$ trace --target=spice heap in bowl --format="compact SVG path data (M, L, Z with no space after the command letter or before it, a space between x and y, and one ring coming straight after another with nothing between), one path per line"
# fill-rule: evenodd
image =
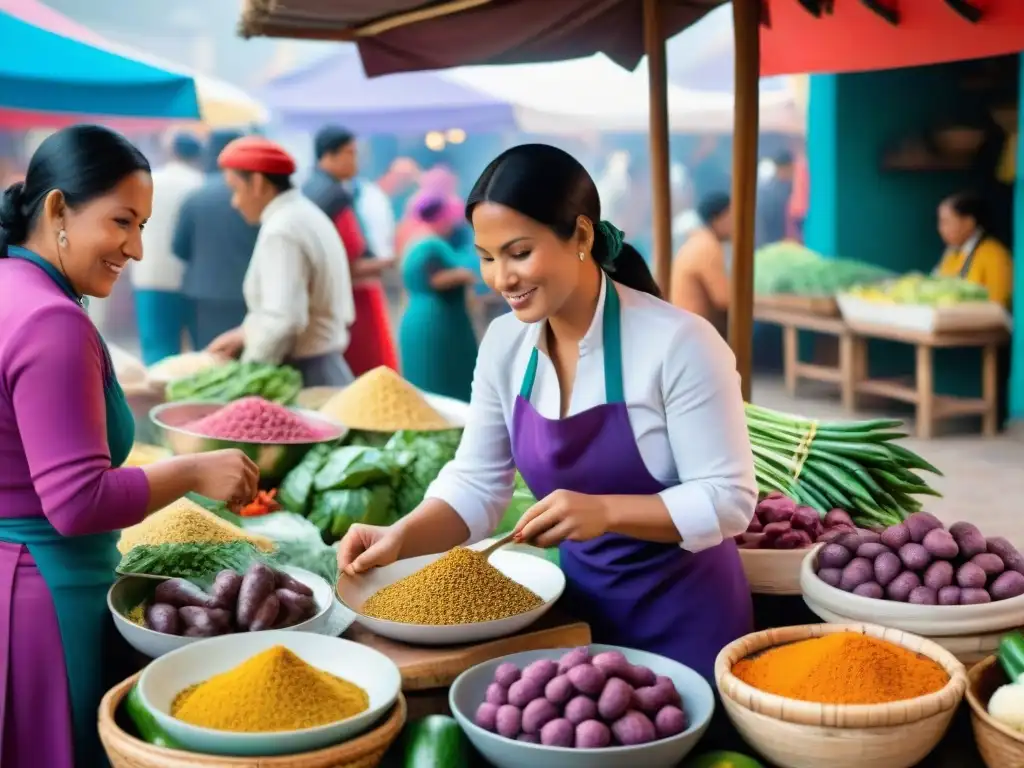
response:
M399 694L400 672L383 654L358 644L326 636L283 632L271 632L241 636L213 638L155 659L143 672L138 683L139 698L168 736L185 749L210 755L263 756L293 754L340 743L365 731L391 707Z
M746 636L726 646L716 659L715 676L725 710L743 737L774 764L791 768L817 768L825 763L838 768L859 768L872 762L900 768L916 765L942 738L966 689L966 671L961 663L934 642L900 631L867 624L829 625L819 624L765 631Z
M868 621L929 636L952 650L958 650L939 638L997 634L1024 623L1024 558L1010 542L1000 537L985 537L973 523L959 522L946 529L937 518L921 511L882 531L844 534L814 553L802 566L801 585L807 606L826 621ZM998 634L984 641L994 649L998 642Z
M410 643L431 645L471 642L505 636L524 629L545 613L564 590L565 579L560 569L547 561L529 554L499 551L486 558L474 550L458 547L446 553L403 560L356 577L343 576L338 582L338 594L342 602L358 614L358 621L377 634Z
M450 690L450 708L474 745L497 767L529 765L535 768L601 768L631 764L654 768L675 766L695 744L707 726L714 706L710 687L696 672L662 657L623 648L596 645L564 651L542 651L516 654L472 668L458 678Z

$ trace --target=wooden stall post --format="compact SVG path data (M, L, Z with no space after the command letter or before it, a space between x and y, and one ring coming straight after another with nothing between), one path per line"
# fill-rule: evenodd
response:
M732 165L733 245L733 258L728 336L730 345L736 356L744 399L749 401L751 394L753 303L753 265L759 125L759 87L760 65L759 44L760 0L732 0L735 42L735 95Z
M654 276L665 297L668 298L672 255L671 228L671 201L667 77L664 30L661 15L661 0L643 0L643 29L645 50L648 62L649 76L650 154L652 193Z

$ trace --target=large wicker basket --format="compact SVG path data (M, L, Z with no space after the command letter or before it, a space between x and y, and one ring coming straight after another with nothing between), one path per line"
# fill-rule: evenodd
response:
M726 646L716 658L715 679L727 714L746 741L779 768L860 768L881 764L889 768L908 768L920 762L940 741L947 730L968 684L965 668L952 654L929 640L897 630L864 624L833 625L815 624L769 630L748 635ZM742 682L730 672L737 661L776 646L839 632L855 632L883 639L933 659L949 673L951 679L941 690L918 698L876 705L832 705L798 701L766 693Z
M115 716L120 704L138 678L138 674L113 687L105 696L100 705L98 722L99 734L113 768L377 768L387 750L400 733L405 723L407 712L405 699L401 694L387 717L372 730L350 741L324 749L290 756L241 758L207 755L159 747L146 743L124 731L116 721Z
M990 698L997 688L1009 682L994 654L973 667L969 673L969 684L966 695L971 712L971 719L977 747L988 768L1024 768L1024 733L1016 731L997 721L989 715L987 709Z

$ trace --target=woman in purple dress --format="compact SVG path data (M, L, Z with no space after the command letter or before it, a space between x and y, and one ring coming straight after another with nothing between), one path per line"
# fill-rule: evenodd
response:
M746 530L756 503L756 484L735 360L710 323L664 302L639 252L623 242L623 233L602 219L596 184L576 159L553 147L535 144L511 148L492 162L477 182L466 205L486 283L505 298L513 312L492 321L479 350L468 420L458 452L427 492L423 504L392 527L353 526L339 548L339 566L351 573L485 538L496 528L511 498L516 467L538 500L517 525L518 539L544 547L559 546L571 609L591 624L594 640L659 653L691 666L710 679L718 650L752 628L751 596L732 537Z
M74 126L53 134L41 144L31 160L25 179L0 194L0 764L5 768L96 768L107 764L95 727L98 702L130 655L122 651L104 600L118 562L116 532L191 491L239 505L255 495L259 470L238 450L169 459L145 468L121 468L134 440L134 422L113 370L107 347L86 314L86 296L107 297L128 261L142 259L141 232L152 207L150 166L140 151L116 133L97 126Z

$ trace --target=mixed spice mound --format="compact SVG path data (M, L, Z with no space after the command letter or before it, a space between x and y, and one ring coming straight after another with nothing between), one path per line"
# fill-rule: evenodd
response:
M393 432L402 430L431 431L452 429L453 425L433 408L416 388L393 370L385 366L380 366L367 372L329 399L321 408L321 412L351 429L378 432Z
M499 620L527 612L543 605L541 598L524 586L507 577L478 552L458 546L424 568L374 593L362 606L361 613L369 617L397 622L432 626L457 625Z
M263 551L274 551L275 545L269 538L248 533L226 521L185 497L154 513L140 523L123 530L118 543L118 550L124 555L137 546L176 543L224 543L236 541L247 541Z
M248 733L292 731L321 726L347 719L367 710L369 706L369 695L355 684L329 674L308 664L284 646L274 646L252 657L236 667L179 693L171 707L172 716L192 725L216 730Z
M327 431L318 427L287 408L258 396L252 396L237 400L186 426L190 432L218 439L268 443L289 443L312 442L324 439L328 436Z
M740 680L767 693L803 701L832 704L878 704L920 697L941 690L949 681L950 677L943 667L931 659L885 640L852 632L840 632L775 647L756 656L741 660L733 666L732 673Z

